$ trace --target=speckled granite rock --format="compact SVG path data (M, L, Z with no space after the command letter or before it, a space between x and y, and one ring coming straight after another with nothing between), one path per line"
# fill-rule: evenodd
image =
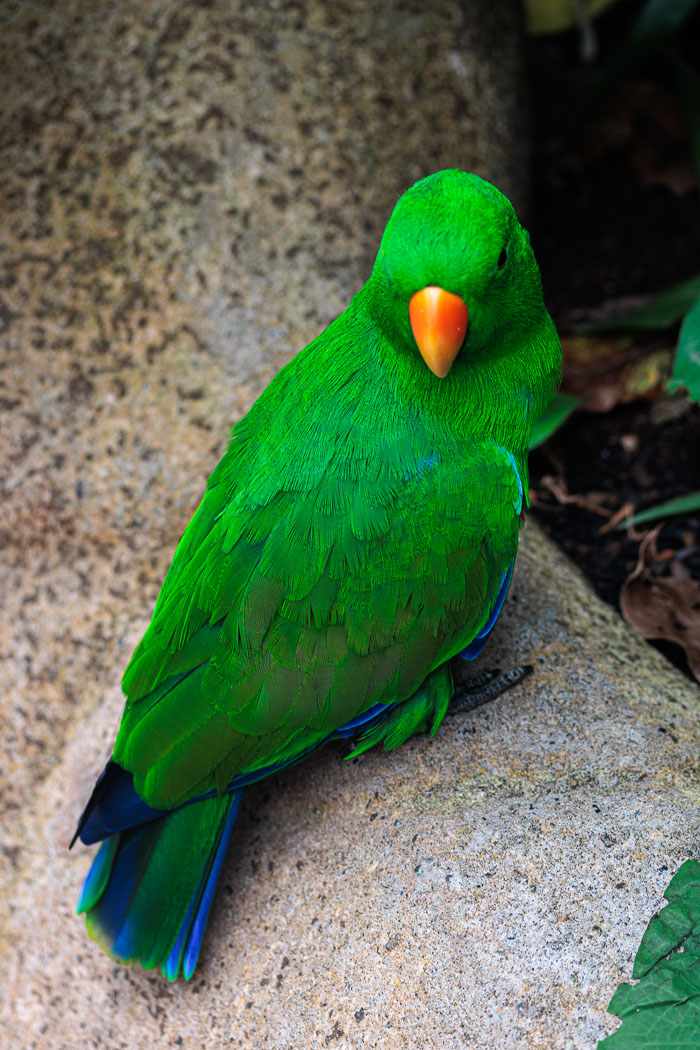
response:
M531 530L490 663L534 660L537 676L483 710L447 719L438 737L347 765L337 749L249 793L196 979L188 985L112 964L87 939L72 911L89 856L65 851L76 814L110 746L121 705L119 675L143 628L169 558L233 422L286 358L332 318L367 273L381 227L401 189L423 173L450 164L476 169L517 196L522 143L515 3L496 0L426 9L425 5L145 3L65 0L52 7L30 0L1 11L0 82L3 94L0 178L0 389L2 480L1 797L0 1045L25 1048L142 1047L588 1047L617 1023L603 1011L673 870L697 845L698 693L598 605L564 561Z
M638 941L673 872L698 846L700 707L697 691L630 634L614 613L598 604L574 571L531 526L489 664L529 659L537 666L533 678L480 711L448 717L433 742L420 737L393 754L369 753L361 762L345 763L335 748L270 783L251 789L214 910L203 958L193 984L168 985L159 975L113 965L88 941L73 911L76 888L88 862L84 854L64 850L81 794L103 754L120 704L115 688L69 742L58 766L37 790L34 808L19 825L31 838L23 848L12 896L11 945L5 948L3 992L9 1002L2 1029L9 1046L67 1048L101 1046L373 1047L589 1048L617 1023L603 1011L615 984L629 973Z
M475 169L517 196L521 140L514 2L478 0L467 16L454 1L433 12L420 3L196 3L64 0L55 6L33 1L4 5L0 14L0 80L3 102L0 132L0 460L4 465L2 484L3 611L10 628L0 642L6 684L1 694L6 807L22 805L79 717L102 702L107 684L114 686L207 476L222 449L228 425L244 412L279 367L337 314L368 274L384 223L401 191L419 176L448 165ZM8 832L12 852L22 847L16 828Z

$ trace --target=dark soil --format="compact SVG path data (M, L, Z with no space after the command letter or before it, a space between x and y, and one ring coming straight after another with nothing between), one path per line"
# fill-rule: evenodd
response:
M572 315L583 317L587 309L598 307L603 301L630 296L650 296L700 272L700 199L696 189L683 193L653 182L644 182L644 173L632 165L624 149L615 149L577 170L569 159L540 156L536 162L531 235L542 274L547 304L555 319L566 324ZM691 162L686 144L686 163Z
M574 416L547 445L531 455L531 481L534 513L543 528L584 572L601 598L617 607L620 587L637 563L641 531L652 526L640 526L640 531L614 530L600 534L608 519L592 510L571 503L563 504L540 482L547 475L565 479L568 494L612 511L632 502L638 511L700 488L700 406L691 406L683 418L659 424L652 421L649 404L637 402L605 414ZM700 579L700 514L666 518L657 543L660 552L674 551L695 579Z
M674 89L667 51L621 84L594 114L585 108L587 74L577 59L578 36L574 33L533 43L532 60L537 137L534 158L534 191L530 228L543 279L546 301L561 332L615 300L633 296L647 297L700 271L700 203L692 164L689 134ZM663 402L637 401L600 414L577 412L553 438L530 457L533 512L548 533L582 569L601 598L618 608L621 585L637 563L641 530L599 532L608 519L581 503L613 511L630 502L637 511L700 489L700 406L667 399ZM658 539L658 549L668 561L678 557L694 578L700 579L700 514L666 519ZM603 58L613 53L628 26L619 12L597 23ZM663 650L684 668L682 650L667 645ZM700 14L692 20L686 35L700 28ZM561 502L564 494L581 497L579 503ZM559 498L552 493L546 478L552 478Z

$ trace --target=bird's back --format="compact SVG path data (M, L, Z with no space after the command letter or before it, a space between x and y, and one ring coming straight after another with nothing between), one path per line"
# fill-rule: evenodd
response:
M234 431L229 449L210 480L204 500L183 537L157 603L152 623L123 678L128 699L114 759L135 773L135 788L153 805L171 806L214 785L224 786L233 775L310 745L375 703L409 698L430 671L465 646L483 625L515 555L522 488L513 456L491 439L457 434L450 422L398 403L390 384L376 384L371 329L351 313L287 366ZM349 338L354 367L348 367Z

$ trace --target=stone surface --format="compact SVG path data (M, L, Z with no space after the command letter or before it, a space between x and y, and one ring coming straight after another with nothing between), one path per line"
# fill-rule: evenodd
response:
M65 852L80 797L101 760L120 705L115 689L75 734L20 825L28 837L11 897L10 945L5 948L3 1032L11 1047L268 1046L587 1048L617 1024L604 1010L617 981L629 976L637 943L674 870L700 847L697 818L700 729L698 690L630 634L613 612L597 603L577 573L529 526L513 588L486 664L508 666L523 658L536 664L533 677L483 709L449 716L434 741L419 737L392 754L377 752L349 764L335 748L267 784L250 789L210 923L203 959L191 984L168 985L158 974L111 964L85 936L81 921L72 915L77 887L89 863L84 851Z
M64 0L55 6L33 1L4 5L0 14L0 86L4 103L0 133L0 431L3 636L3 792L0 814L23 806L75 725L117 682L179 538L223 445L228 426L243 413L281 365L337 315L368 274L384 224L399 194L418 177L445 166L471 167L516 197L522 182L516 3L478 0L468 18L454 1L436 11L411 3L298 4L134 2ZM17 824L5 832L12 854L22 846Z
M223 446L226 430L289 355L327 323L367 274L383 223L400 191L418 176L449 164L471 168L522 195L516 4L375 5L154 3L64 2L51 8L32 0L3 6L0 63L3 97L0 232L0 454L2 463L1 587L0 938L4 964L0 1001L0 1045L11 1047L239 1046L246 1047L588 1047L617 1024L604 1010L674 869L698 846L698 693L594 600L576 573L530 527L504 620L482 663L533 661L537 672L526 684L476 712L448 717L437 737L346 764L338 748L248 793L195 980L170 986L158 974L114 966L87 938L73 911L89 852L65 850L76 816L112 741L121 706L119 675L142 631L176 541Z

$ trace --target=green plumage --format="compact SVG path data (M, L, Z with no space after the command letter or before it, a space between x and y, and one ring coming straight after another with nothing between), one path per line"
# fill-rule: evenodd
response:
M282 761L319 743L335 730L377 703L406 702L358 739L357 752L381 741L393 748L415 732L437 729L453 691L445 662L469 644L485 625L517 550L519 519L527 488L527 446L533 417L546 404L558 380L560 344L542 301L539 275L527 237L505 197L474 175L448 170L419 182L400 199L385 232L373 274L342 315L280 372L233 431L227 451L209 480L204 498L177 549L148 628L123 677L126 706L114 751L114 761L133 774L137 793L153 807L173 808L213 788L221 792L236 774ZM433 376L419 353L409 324L408 300L427 284L458 294L469 308L468 335L446 378Z

